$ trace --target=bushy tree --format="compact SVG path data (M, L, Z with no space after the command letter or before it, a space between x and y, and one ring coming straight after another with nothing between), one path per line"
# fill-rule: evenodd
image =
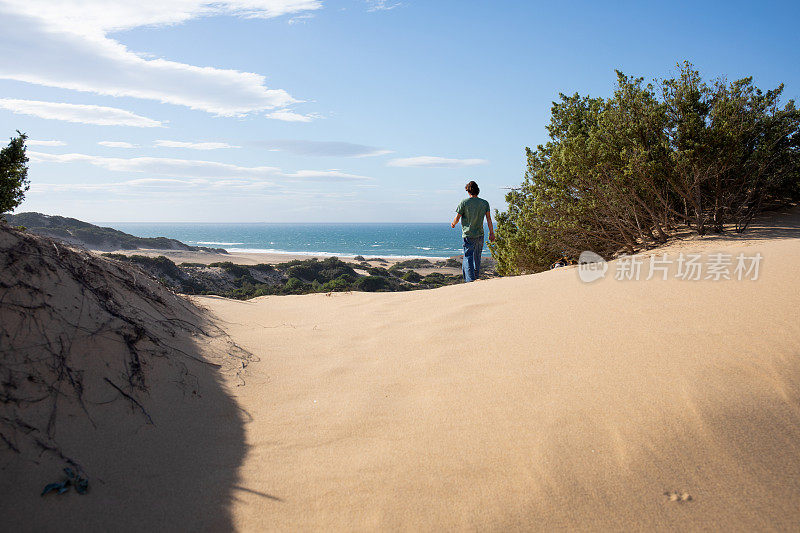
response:
M27 178L28 164L25 145L26 135L17 131L18 136L11 138L9 145L0 151L0 215L12 211L23 201L25 194L29 188L29 182Z
M763 93L747 78L728 84L723 78L707 85L689 62L679 65L680 76L655 84L617 72L617 86L610 99L560 95L560 100L553 103L548 131L551 140L533 150L526 148L527 170L522 185L506 195L507 211L497 214L497 241L491 245L501 274L544 270L562 255L575 256L582 250L592 250L606 257L664 243L676 229L689 227L701 234L722 231L727 223L741 233L766 203L782 203L800 196L800 114L791 101L781 109L778 103L783 87Z

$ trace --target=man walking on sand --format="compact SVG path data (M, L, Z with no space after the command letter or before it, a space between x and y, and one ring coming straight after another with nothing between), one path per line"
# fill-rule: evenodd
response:
M485 216L489 230L489 240L493 242L495 238L490 212L490 207L487 201L478 197L480 190L475 181L470 181L465 188L470 197L462 200L456 208L456 216L451 224L451 228L455 228L456 224L461 220L462 226L463 246L464 254L462 263L465 282L471 282L478 279L484 238L483 221Z

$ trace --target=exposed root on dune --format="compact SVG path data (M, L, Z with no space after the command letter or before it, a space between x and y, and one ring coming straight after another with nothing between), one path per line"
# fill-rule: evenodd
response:
M65 454L58 443L57 430L62 410L81 414L95 428L92 409L117 401L127 402L143 423L153 424L157 414L148 412L145 406L151 385L149 371L157 359L165 361L174 377L170 380L186 393L199 394L197 380L192 367L211 366L240 377L254 357L231 340L224 331L208 320L202 310L129 264L100 258L49 239L15 230L0 222L0 448L18 454L32 447L43 453L54 454L80 470L80 464Z

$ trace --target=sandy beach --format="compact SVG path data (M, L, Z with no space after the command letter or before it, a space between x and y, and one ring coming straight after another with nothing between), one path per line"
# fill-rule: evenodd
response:
M723 250L728 253L760 251L766 258L758 281L605 280L589 285L581 283L572 269L411 294L316 296L260 299L246 303L204 298L199 301L215 312L240 343L260 356L269 387L241 387L235 396L254 418L247 430L250 451L240 471L243 485L282 496L265 514L263 500L249 495L233 511L234 524L244 529L473 529L477 530L628 529L793 529L799 521L800 365L800 329L797 320L798 233L790 239L729 240L677 245L685 253Z
M22 463L4 452L2 516L13 530L43 530L59 522L69 529L316 530L743 530L794 530L800 521L800 329L797 321L800 229L796 211L761 224L746 235L684 240L650 254L762 254L758 279L681 280L671 265L667 279L616 280L612 274L620 261L609 262L609 275L592 283L583 283L573 268L410 293L344 293L262 297L248 301L193 296L208 318L252 357L231 362L218 342L195 342L189 353L224 365L218 368L182 359L192 387L177 387L169 357L153 359L146 373L150 391L141 401L155 424L149 424L122 401L106 405L115 391L92 392L91 425L76 407L57 427L56 437L66 453L78 457L93 483L89 495L37 496L58 469L58 460L40 453L35 463Z
M153 257L162 255L177 263L185 262L206 264L229 261L235 264L249 265L260 264L276 264L295 260L324 259L330 256L286 253L252 252L231 252L224 254L219 253L172 250L139 249L137 250L116 250L111 253L120 253L129 255L136 254ZM396 257L364 256L368 259L380 258L388 265L411 258L409 257ZM343 260L352 260L355 256L337 256ZM431 261L440 261L447 258L430 258ZM96 253L107 253L100 250L92 250Z

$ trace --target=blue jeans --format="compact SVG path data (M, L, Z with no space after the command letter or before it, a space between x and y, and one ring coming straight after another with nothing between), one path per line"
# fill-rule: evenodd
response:
M482 236L473 238L465 237L463 247L464 253L462 265L465 282L471 282L477 280L479 276L480 264L484 238Z

